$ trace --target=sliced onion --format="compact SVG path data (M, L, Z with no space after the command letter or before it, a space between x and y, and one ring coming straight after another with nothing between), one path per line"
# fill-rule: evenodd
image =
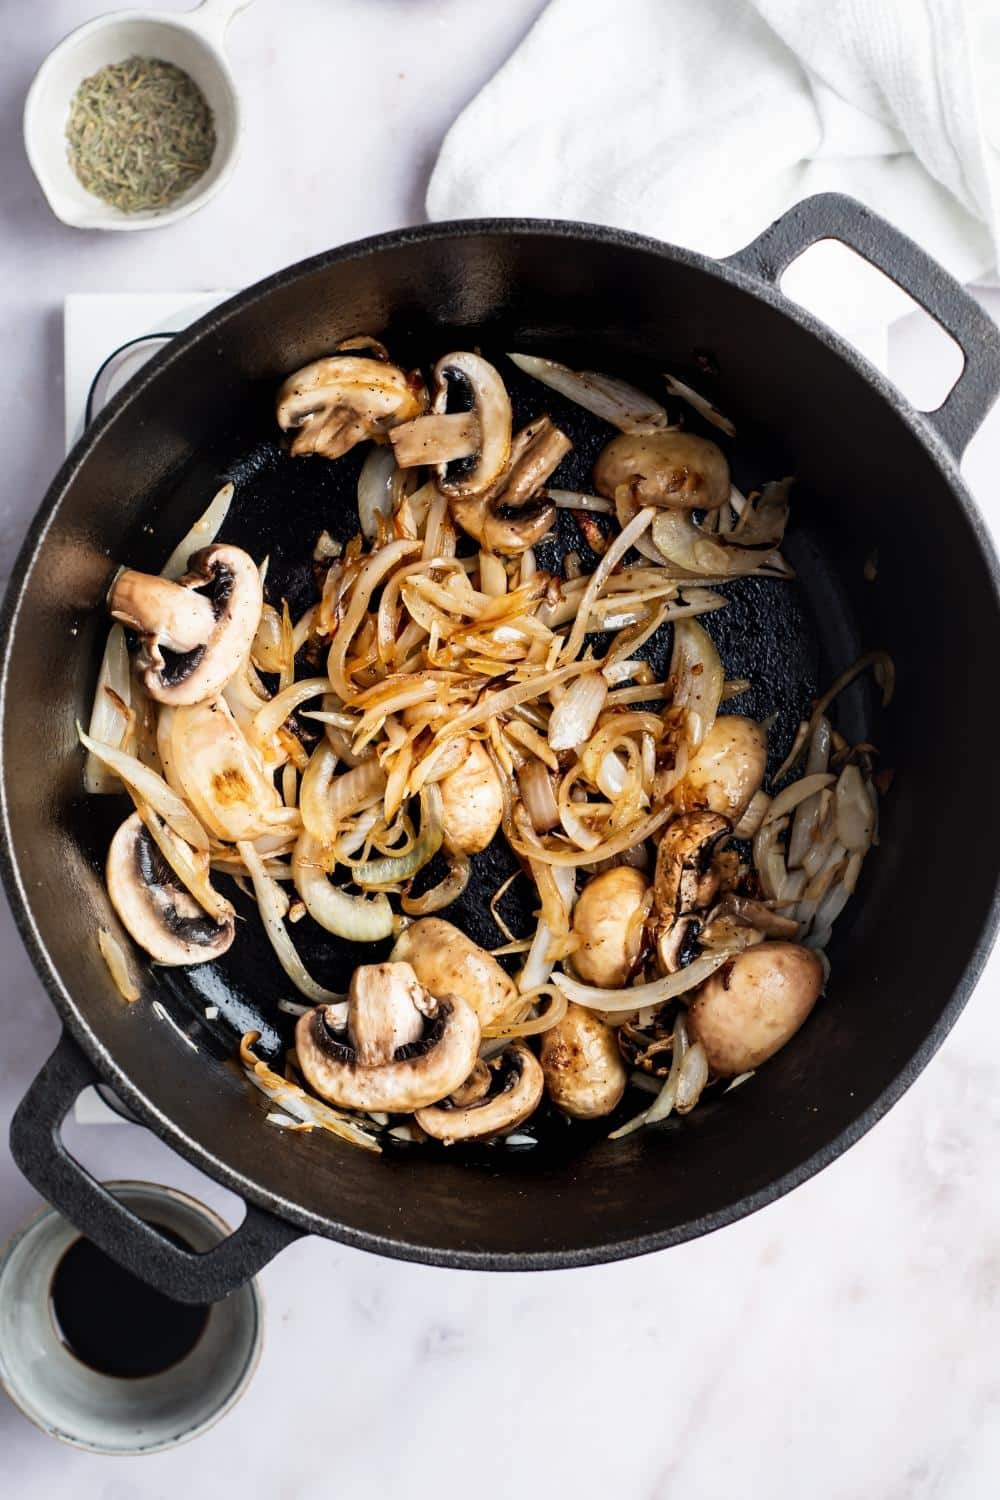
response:
M549 692L551 688L593 668L591 662L571 662L562 667L495 692L487 694L469 709L458 715L438 731L438 741L459 735L488 721L496 719L518 705Z
M821 800L818 795L800 803L795 812L788 841L787 861L789 868L797 868L803 865L815 837L820 812ZM806 773L812 775L825 772L828 766L831 736L830 722L824 717L819 722L813 734L806 765Z
M409 916L422 917L443 909L461 896L466 888L471 875L471 862L467 856L450 856L448 874L435 886L417 898L405 893L400 898L401 909Z
M362 534L371 543L378 536L378 521L380 517L386 522L391 518L394 504L393 479L396 467L396 457L392 446L373 444L366 457L359 474L357 490L358 511Z
M614 507L611 501L601 496L570 490L546 488L545 496L559 508L598 513L610 514L614 512Z
M720 704L725 677L722 663L714 643L705 629L692 619L684 619L675 624L674 642L669 674L673 689L673 703L685 711L686 719L685 737L693 750L700 746L713 727Z
M131 1004L140 998L140 991L129 970L123 949L119 943L107 929L100 927L97 936L98 946L113 981L123 999Z
M370 860L353 866L352 877L358 885L369 887L385 886L412 879L437 853L443 843L443 804L439 787L434 783L429 783L422 790L420 798L421 822L420 834L410 851L403 855L391 855L375 860Z
M483 1027L483 1037L494 1040L502 1038L522 1037L541 1034L550 1030L565 1018L568 1008L568 1002L564 993L543 982L530 990L526 989L519 998L526 1013L525 1019L509 1022L503 1022ZM530 1009L544 996L548 1000L542 1015L530 1017Z
M856 765L848 764L841 772L835 788L835 813L837 837L849 852L864 854L871 846L874 830L874 818L872 804L864 778Z
M321 846L305 831L297 842L292 860L293 877L296 889L310 915L324 929L346 940L362 943L377 942L392 934L394 922L393 912L385 894L353 896L331 883L321 865Z
M708 1080L709 1070L707 1055L704 1048L700 1042L695 1042L685 1054L682 1062L676 1091L675 1106L678 1114L686 1114L696 1105Z
M316 1003L341 1004L343 997L321 986L310 976L289 935L284 920L288 905L287 898L279 885L267 872L262 858L250 841L239 841L236 846L251 879L258 906L266 932L282 968L298 990Z
M381 1149L372 1135L360 1127L350 1116L335 1110L288 1080L283 1078L254 1056L250 1048L259 1038L259 1032L249 1032L241 1040L240 1054L248 1081L269 1099L280 1105L282 1110L302 1124L322 1129L366 1150L378 1153Z
M259 668L265 672L277 674L283 669L284 657L281 614L271 605L264 603L257 629L251 648L251 656Z
M100 743L90 737L78 722L77 731L81 743L103 764L115 772L120 780L140 795L187 844L200 851L207 852L209 848L209 839L204 829L184 801L166 782L160 775L134 756Z
M869 667L875 668L882 692L882 708L887 707L892 699L895 682L895 669L891 656L883 650L876 650L864 654L840 675L816 703L804 730L800 730L785 761L774 777L774 781L778 782L794 767L813 735L818 724L835 698L858 676Z
M653 835L672 815L671 807L665 807L640 820L611 838L604 839L596 849L588 851L552 848L535 841L530 843L513 837L510 841L515 851L527 857L555 867L574 867L590 865L615 856L640 845Z
M325 678L315 677L291 683L265 704L256 715L253 727L253 739L260 745L266 745L295 710L304 702L329 691L329 684Z
M89 726L89 733L92 739L116 749L121 749L130 724L129 711L131 707L131 677L128 653L123 626L113 622L109 632L99 671ZM84 772L84 786L87 793L103 795L121 792L122 782L97 756L88 751Z
M789 496L795 479L790 476L778 481L769 482L753 504L748 501L731 533L732 542L743 548L772 548L780 545L789 517Z
M649 983L625 989L588 986L562 972L553 973L552 980L574 1003L610 1014L622 1014L636 1011L645 1006L659 1006L686 993L701 984L734 955L735 950L729 947L701 956L686 967L673 974Z
M547 736L549 747L556 752L575 749L590 737L608 698L608 683L600 670L594 670L582 674L573 681L555 707L549 721Z
M754 837L758 831L771 804L771 797L760 789L754 795L733 831L735 837L742 839L749 839Z
M337 833L337 821L332 812L332 800L331 791L339 758L331 745L324 738L314 750L302 778L299 790L298 803L306 832L323 846L332 843Z
M624 381L590 371L575 371L552 360L530 355L511 353L509 358L521 370L622 431L630 433L646 433L669 428L671 424L664 408L643 392Z
M609 1139L621 1139L648 1124L658 1123L669 1116L674 1107L687 1050L687 1032L684 1018L679 1016L674 1025L672 1062L668 1075L655 1100L648 1108L609 1135Z
M559 825L560 815L548 769L539 760L531 758L517 771L517 783L524 806L536 834L547 833Z
M761 825L765 827L788 814L801 803L811 796L822 791L837 779L829 772L803 776L800 780L786 787L773 798Z
M186 573L191 554L212 544L216 539L228 514L234 495L234 485L228 482L216 494L205 511L195 522L173 551L161 571L161 576L174 582Z
M588 581L579 604L579 610L562 653L563 659L569 661L577 656L584 642L590 613L607 579L628 551L650 526L656 513L652 507L646 507L640 511L624 528L608 549Z
M353 638L361 625L374 591L402 560L421 548L421 542L408 540L396 540L378 549L367 558L353 582L346 612L335 632L328 656L327 667L331 685L344 702L350 700L352 689L345 674L345 663Z
M733 423L726 417L709 401L688 385L666 372L664 378L669 394L686 402L710 423L731 437L735 437L736 429Z

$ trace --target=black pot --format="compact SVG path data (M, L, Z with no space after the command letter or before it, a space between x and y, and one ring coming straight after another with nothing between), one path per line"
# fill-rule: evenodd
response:
M997 922L997 856L984 831L1000 824L1000 782L982 774L982 753L1000 739L997 700L977 679L998 638L997 562L956 462L1000 388L1000 336L971 298L911 242L851 200L825 195L796 207L749 248L724 263L609 229L547 222L465 222L396 233L314 258L248 290L202 320L130 383L75 447L44 500L17 563L2 622L2 804L5 884L21 933L66 1031L17 1112L11 1133L14 1158L37 1188L108 1252L179 1299L204 1301L226 1294L301 1232L318 1233L384 1254L455 1267L529 1269L580 1265L657 1250L725 1224L789 1190L847 1148L897 1099L930 1058L963 1006L987 954ZM887 646L898 666L897 700L883 722L860 685L844 711L876 738L896 776L861 892L835 942L832 992L794 1042L744 1087L660 1133L496 1153L477 1162L440 1154L373 1157L325 1137L272 1133L231 1059L232 1035L215 1036L186 977L150 970L142 1004L123 1005L97 952L95 931L111 919L101 872L110 814L82 796L74 720L88 711L104 627L99 606L115 559L155 566L199 509L217 474L273 427L272 394L278 378L355 331L385 332L392 348L439 350L471 337L488 347L584 351L591 366L645 370L718 366L717 391L769 474L799 474L797 562L815 613L814 651L745 606L741 630L763 632L799 668L777 695L793 720L820 679L843 668L863 646ZM960 379L939 411L921 415L842 341L780 295L778 276L805 247L822 238L842 239L899 283L955 338L967 359ZM247 1219L228 1241L206 1256L184 1255L115 1201L64 1152L58 1127L80 1088L103 1078L142 1121L187 1158L247 1200ZM864 560L877 548L877 582L864 581ZM253 1016L252 978L243 974L240 982Z

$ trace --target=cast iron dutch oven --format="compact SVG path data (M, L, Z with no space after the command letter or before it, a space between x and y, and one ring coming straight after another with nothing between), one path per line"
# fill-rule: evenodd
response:
M626 233L563 222L469 221L398 232L310 259L230 300L177 340L125 388L74 449L45 497L16 566L2 624L2 798L4 881L24 940L66 1030L18 1111L11 1131L14 1157L31 1182L97 1244L178 1299L206 1302L226 1294L300 1233L316 1233L388 1255L454 1267L528 1269L575 1266L649 1252L722 1226L785 1192L845 1150L905 1091L951 1027L983 964L997 923L995 828L1000 824L1000 779L982 774L983 754L1000 742L998 701L981 674L999 639L997 562L956 464L1000 387L1000 337L977 304L910 241L854 201L827 195L801 203L744 251L721 263ZM569 1130L548 1133L536 1149L370 1155L324 1135L278 1133L263 1123L266 1106L231 1061L237 1032L256 1025L273 1055L282 1045L274 999L287 988L260 933L248 922L222 965L188 971L145 969L141 1003L123 1004L96 949L97 927L114 926L100 867L122 806L82 796L74 721L88 713L105 626L100 605L116 561L157 569L224 473L238 484L234 520L224 536L270 555L273 573L294 596L303 556L323 524L349 535L354 468L289 458L275 441L272 394L282 376L360 330L381 335L401 360L427 361L451 347L532 348L646 380L651 391L665 368L705 383L738 425L737 480L799 475L795 526L787 542L803 586L749 584L709 626L723 631L726 665L758 680L743 712L775 713L781 752L812 694L866 647L887 647L897 666L896 702L883 716L861 682L842 701L842 720L852 737L874 738L896 778L884 803L880 843L832 946L832 992L792 1044L742 1088L662 1130L615 1142ZM839 339L779 294L779 275L809 244L828 237L847 243L900 284L961 345L966 367L940 409L920 414ZM105 1079L146 1126L248 1202L246 1221L212 1253L189 1256L133 1216L66 1154L59 1125L82 1086ZM557 409L576 437L579 483L606 434L567 406ZM326 953L318 933L299 937L321 978L343 980L348 956ZM474 936L488 895L488 869L463 913ZM558 404L536 386L535 410ZM866 581L865 562L877 553L877 579Z

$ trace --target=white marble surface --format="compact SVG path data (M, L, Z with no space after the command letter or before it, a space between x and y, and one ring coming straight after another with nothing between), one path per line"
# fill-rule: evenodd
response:
M472 1493L480 1500L571 1493L583 1500L714 1500L725 1490L775 1500L987 1500L1000 1480L1000 1201L1000 966L996 962L935 1063L885 1121L842 1160L788 1198L714 1237L635 1263L533 1277L457 1274L389 1263L317 1240L298 1242L261 1276L270 1318L263 1366L239 1410L194 1446L148 1460L96 1460L48 1441L0 1400L4 1490L30 1500L71 1492L80 1500L149 1500L267 1494L276 1500L349 1495L421 1500L430 1493ZM233 25L232 54L249 116L245 154L232 187L200 216L156 235L86 237L53 221L21 157L19 108L31 73L50 44L96 9L88 0L56 0L30 7L0 0L1 328L17 363L2 406L4 473L0 566L7 574L19 537L61 454L60 307L66 291L239 285L326 245L418 219L432 154L451 118L541 8L541 0L262 0ZM0 923L3 1047L0 1058L0 1136L24 1087L56 1039L57 1025L5 913ZM70 1144L99 1176L145 1176L185 1186L232 1215L234 1202L138 1129L71 1125ZM941 381L940 343L921 317L894 333L890 367L924 399ZM1000 523L993 476L1000 458L1000 418L995 415L970 452L965 471L984 505ZM0 1240L36 1205L0 1144Z

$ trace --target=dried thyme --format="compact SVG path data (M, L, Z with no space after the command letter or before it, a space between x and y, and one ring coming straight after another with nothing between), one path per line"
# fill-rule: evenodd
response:
M216 141L212 112L199 88L186 72L174 65L154 58L135 57L107 66L82 81L71 104L67 133L70 163L84 188L127 214L165 208L200 179L211 163Z

